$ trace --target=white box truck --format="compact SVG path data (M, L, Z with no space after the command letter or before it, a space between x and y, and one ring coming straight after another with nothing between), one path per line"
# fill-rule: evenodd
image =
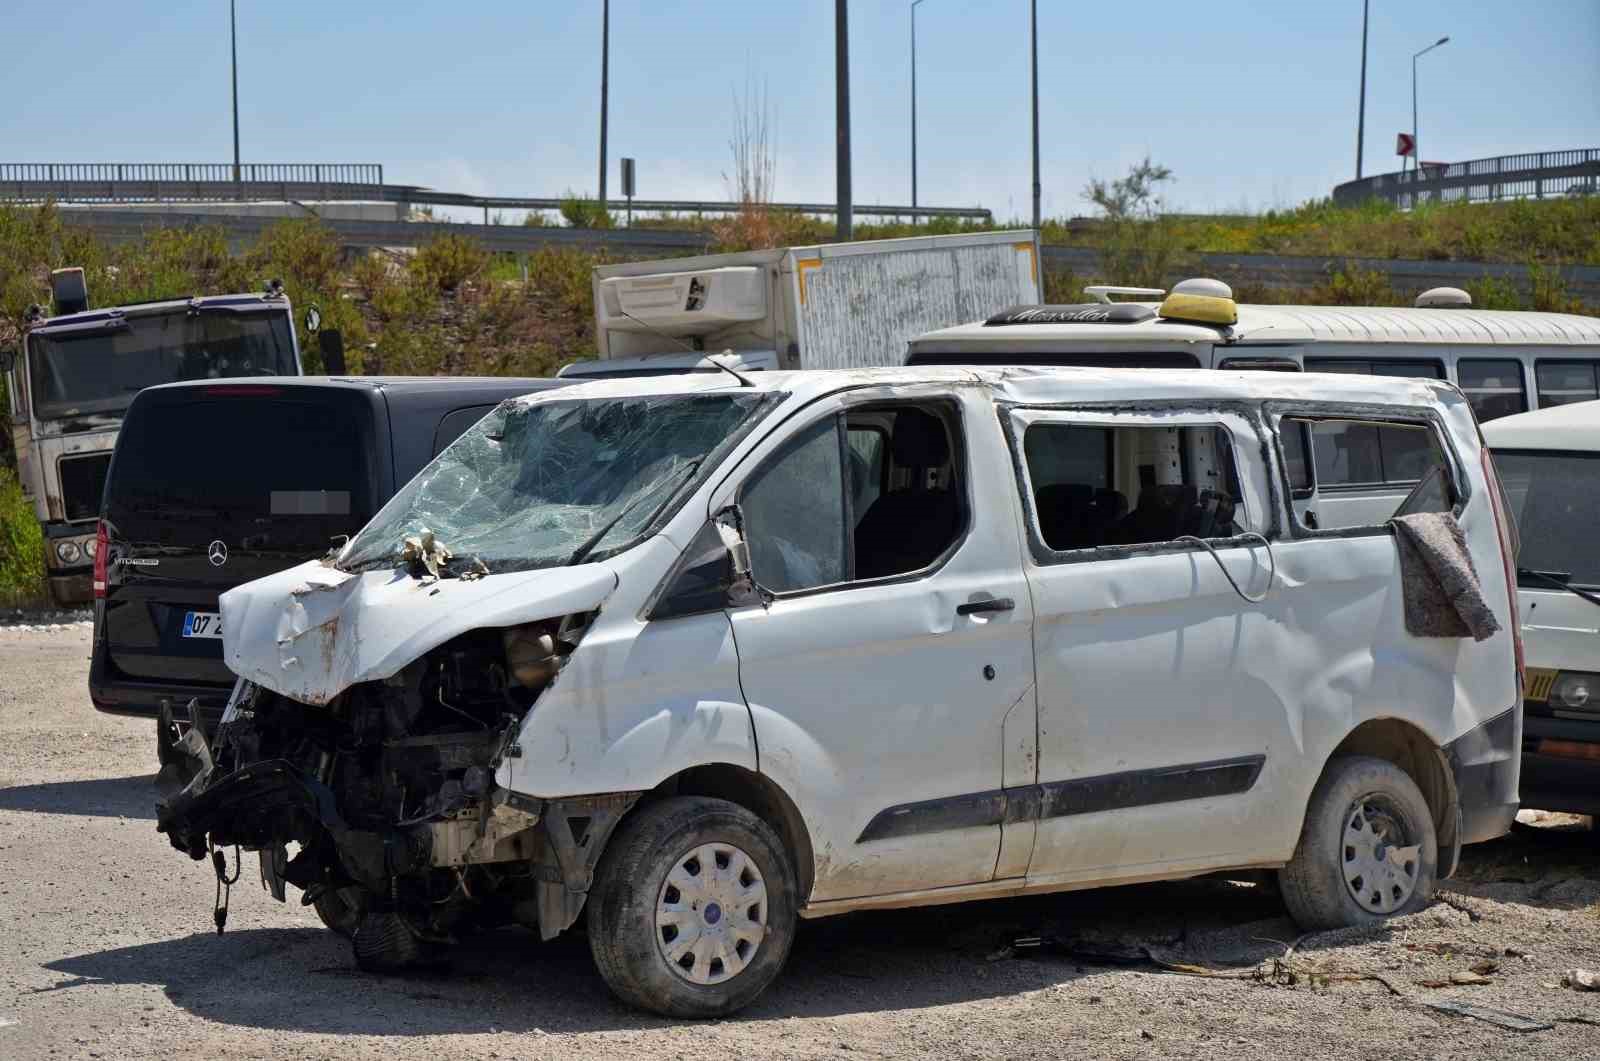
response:
M1004 231L784 248L600 266L593 273L599 359L564 366L560 376L589 378L719 370L713 361L741 371L885 366L903 364L908 340L929 330L985 317L1009 307L1042 300L1038 238L1032 231Z

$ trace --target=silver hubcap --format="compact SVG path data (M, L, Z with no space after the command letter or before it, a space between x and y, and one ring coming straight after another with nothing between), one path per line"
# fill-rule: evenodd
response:
M675 861L659 892L656 920L658 949L672 970L691 983L706 985L724 982L741 972L755 956L766 933L767 899L765 884L755 863L743 850L726 843L710 843L694 847Z
M1398 811L1383 796L1369 795L1354 802L1347 811L1342 838L1344 877L1352 895L1362 908L1376 914L1390 914L1404 906L1414 893L1419 869L1421 844L1412 843Z

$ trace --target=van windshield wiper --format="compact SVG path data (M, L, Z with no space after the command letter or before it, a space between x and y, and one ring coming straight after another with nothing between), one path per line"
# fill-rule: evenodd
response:
M626 504L621 511L575 549L563 566L576 566L631 512L642 502L653 495L653 491L643 491ZM675 474L675 481L660 503L642 525L648 526L672 500L683 483L693 476L702 462L697 459L681 467Z
M1519 579L1527 578L1565 590L1595 605L1600 607L1600 595L1573 585L1570 580L1571 576L1564 572L1551 572L1522 568L1518 568L1517 573Z

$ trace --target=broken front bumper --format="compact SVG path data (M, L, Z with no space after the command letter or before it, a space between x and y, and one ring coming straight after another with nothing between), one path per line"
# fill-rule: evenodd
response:
M390 877L408 875L427 869L431 862L431 832L427 827L395 828L381 831L350 829L341 817L333 792L281 758L252 764L197 789L186 789L158 808L157 827L177 849L196 859L204 858L209 848L235 846L256 851L294 840L309 848L321 848L329 840L349 881L382 893ZM303 887L292 866L285 879Z

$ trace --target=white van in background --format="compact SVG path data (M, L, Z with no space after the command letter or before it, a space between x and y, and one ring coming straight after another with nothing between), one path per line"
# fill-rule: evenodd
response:
M1483 427L1520 530L1519 597L1528 663L1522 777L1522 803L1529 808L1600 815L1600 548L1596 548L1596 532L1600 525L1600 402L1587 402L1505 418Z
M1600 319L1569 314L1474 310L1467 292L1447 287L1420 294L1414 307L1349 307L1236 304L1227 285L1214 279L1182 281L1172 290L1101 286L1084 288L1098 302L1057 306L1019 306L977 322L931 332L911 340L906 363L984 365L1022 364L1144 368L1189 368L1354 374L1446 380L1461 388L1480 422L1535 409L1600 398ZM1295 511L1311 526L1334 530L1388 517L1437 458L1420 436L1369 425L1312 425L1287 456ZM1143 301L1113 302L1114 295Z

